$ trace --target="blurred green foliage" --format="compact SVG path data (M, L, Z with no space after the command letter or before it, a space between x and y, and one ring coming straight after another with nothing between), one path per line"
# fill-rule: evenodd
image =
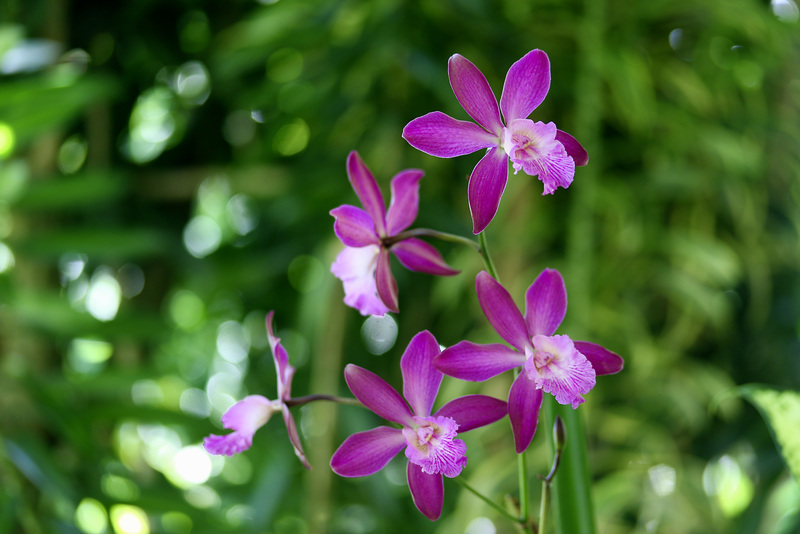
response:
M348 0L66 2L62 0L4 0L0 13L0 532L253 533L484 532L487 520L506 533L511 526L456 484L446 483L445 518L432 524L413 509L400 462L366 479L340 480L326 466L344 436L377 425L371 414L353 407L307 406L296 413L313 470L307 473L294 457L279 420L257 433L252 450L231 459L211 458L198 447L203 436L220 430L219 415L236 399L253 392L273 397L276 385L263 322L270 309L297 371L293 393L347 393L341 372L347 362L360 364L399 384L399 356L414 333L427 328L446 346L461 340L496 341L474 298L474 275L482 266L474 251L436 244L463 275L442 280L397 269L401 301L396 345L383 356L371 356L360 332L364 319L341 303L342 289L327 269L338 250L328 210L356 200L343 171L346 154L356 148L386 189L391 175L408 166L425 169L418 226L470 235L465 180L479 155L441 161L413 150L399 136L407 121L435 109L466 119L447 83L446 60L456 51L474 61L498 93L508 66L530 49L541 48L551 56L553 82L547 100L533 115L573 133L590 152L590 165L578 170L573 186L544 199L537 180L514 175L487 236L502 278L512 295L521 295L543 267L558 267L566 278L570 304L565 330L611 348L627 359L623 373L602 379L580 410L587 426L598 532L796 532L800 494L757 411L736 397L714 400L734 386L758 382L772 389L800 389L800 30L795 0L623 1ZM471 457L465 475L473 485L498 498L517 489L510 433L505 421L466 435ZM440 401L471 391L505 396L507 376L480 385L445 379ZM539 435L528 455L532 472L546 473L551 458L545 437Z

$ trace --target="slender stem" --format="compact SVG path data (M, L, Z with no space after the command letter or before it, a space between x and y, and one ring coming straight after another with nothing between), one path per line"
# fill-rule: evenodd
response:
M546 479L542 479L542 494L540 506L539 523L538 527L539 529L539 534L546 534L547 522L547 511L549 507L550 499L550 481Z
M517 454L518 475L518 479L520 498L520 516L519 521L524 524L527 524L529 520L529 503L528 486L527 465L524 451Z
M495 280L499 281L496 270L490 255L486 241L485 232L482 232L478 235L480 244L478 251L482 256L488 272Z
M386 237L383 240L384 245L389 246L412 237L430 237L446 241L462 244L470 247L479 252L481 247L474 240L461 236L423 228L418 228L405 231L393 236Z
M471 486L463 477L460 476L453 479L474 495L482 500L504 516L515 522L519 522L519 518L516 517L501 506L494 502Z
M282 402L286 405L290 407L304 405L316 401L321 401L321 400L334 402L351 405L363 406L361 402L356 399L340 397L331 395L319 394L314 394L301 397L291 398Z

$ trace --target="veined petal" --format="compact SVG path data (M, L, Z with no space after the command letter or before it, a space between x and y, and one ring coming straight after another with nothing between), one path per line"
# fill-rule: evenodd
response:
M490 424L504 417L508 411L506 402L496 398L483 395L467 395L454 399L443 406L433 415L438 417L442 416L453 418L458 424L458 432L461 433Z
M386 231L385 220L385 204L381 192L375 179L357 152L354 151L349 154L347 161L347 167L348 177L355 191L366 211L371 218L376 230L379 235L384 236Z
M392 196L386 219L388 236L392 236L404 230L413 223L418 213L419 195L419 182L423 175L423 171L410 169L399 172L391 181Z
M542 103L548 93L551 81L549 60L545 52L537 49L531 51L512 65L508 72L505 80L500 102L500 106L504 117L507 123L520 118L525 118Z
M403 395L411 407L415 416L426 417L430 414L443 377L442 373L434 367L433 360L440 352L439 345L433 335L427 331L423 331L414 336L405 351L400 362L403 378Z
M274 412L280 410L280 404L277 405L268 399L260 395L251 395L239 401L229 408L223 415L221 420L225 428L252 435L255 431L266 423Z
M408 269L413 271L442 276L458 275L459 271L452 268L447 265L439 252L431 245L425 242L415 238L410 238L394 244L389 251L395 254L402 265Z
M444 492L443 481L443 475L439 474L427 474L423 472L421 467L409 461L407 469L407 478L410 491L415 505L421 513L431 520L434 521L440 517L443 505Z
M486 78L476 66L463 56L455 54L448 60L448 73L451 86L459 102L468 114L479 124L490 133L499 136L503 126L500 116L496 99Z
M478 163L473 170L469 180L468 189L468 197L471 215L473 220L473 233L477 235L484 230L495 216L508 179L508 161L507 156L501 148L493 147L487 153Z
M389 251L382 249L379 254L377 259L376 278L377 290L381 300L388 309L396 313L399 311L398 298L398 289L396 280L391 271L389 257Z
M358 477L373 474L381 469L401 451L405 448L406 444L401 430L383 426L370 430L350 435L335 452L331 459L330 465L333 471L342 477Z
M450 158L472 153L478 150L498 145L500 136L488 132L480 126L474 123L455 119L441 112L435 111L414 119L405 126L402 136L411 146L430 155L442 158Z
M476 278L476 291L480 306L492 326L501 337L521 352L527 347L531 345L530 337L523 317L510 295L505 288L485 271L481 271Z
M535 384L522 372L515 380L509 393L508 410L517 453L522 453L528 448L535 434L538 423L538 417L543 397L542 390L537 388Z
M328 212L335 217L334 227L334 231L336 235L342 242L345 246L356 248L379 244L380 240L377 235L372 219L364 210L350 205L342 205Z
M615 374L622 370L624 365L624 360L618 355L594 343L582 341L575 341L574 346L591 364L597 375Z
M447 348L438 356L434 360L435 367L448 376L470 381L483 381L493 377L503 372L523 365L526 359L524 355L501 344L480 345L467 341L463 341Z
M305 456L295 422L288 407L284 404L282 407L282 413L290 441L293 447L295 454L302 463L306 469L312 469Z
M567 306L567 297L565 285L563 278L557 270L551 269L544 269L526 292L526 306L525 319L530 336L539 334L548 336L552 336L565 317Z
M596 374L591 364L584 355L576 349L571 339L565 335L545 336L536 334L532 339L535 350L529 352L529 357L525 364L525 370L529 378L536 386L546 392L552 393L559 404L571 404L573 409L585 401L582 395L588 393L594 386L596 382Z
M555 139L563 145L568 155L573 158L576 166L585 166L588 162L588 153L574 137L567 133L561 130L557 130Z
M381 378L375 374L354 364L347 364L344 374L347 384L354 396L373 412L387 420L406 426L413 425L412 413L399 393Z

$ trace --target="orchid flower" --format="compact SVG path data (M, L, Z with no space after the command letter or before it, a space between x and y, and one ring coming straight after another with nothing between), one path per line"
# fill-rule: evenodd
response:
M344 204L330 211L335 218L334 231L345 246L331 267L332 274L343 281L346 304L357 309L364 315L383 315L388 311L398 312L397 283L390 269L389 252L393 252L403 266L411 270L437 275L453 275L459 273L447 265L437 250L429 244L414 237L398 235L411 225L417 216L419 197L419 181L423 175L422 171L409 169L399 172L391 181L392 199L387 212L378 184L356 151L352 151L348 157L347 164L348 177L364 208Z
M402 428L382 426L352 435L343 442L331 458L331 469L343 477L358 477L373 474L381 469L403 449L408 460L407 478L410 491L416 507L429 519L436 520L441 514L444 494L443 476L454 477L459 475L467 462L466 444L456 437L459 433L489 424L500 419L506 414L507 406L504 401L483 395L469 395L452 400L431 415L431 411L443 377L433 366L433 359L441 352L438 344L431 332L423 331L412 339L401 359L404 398L393 388L374 373L352 364L345 368L345 377L350 390L366 407L387 420L399 424Z
M272 401L260 395L251 395L236 403L226 411L222 418L223 427L235 431L224 436L210 435L204 439L204 447L211 454L231 456L250 448L254 433L269 420L273 413L282 412L290 440L296 455L307 469L311 469L304 454L295 422L285 402L291 398L291 382L296 369L288 363L288 354L274 333L272 323L274 312L270 311L266 317L266 326L269 342L277 373L277 399Z
M469 381L483 381L510 369L524 367L510 389L508 402L509 416L515 440L516 451L520 453L527 449L535 433L543 392L552 393L559 404L571 404L573 408L584 402L582 395L594 388L596 375L618 373L623 367L623 358L596 344L582 341L574 341L566 335L554 335L566 314L567 298L563 278L557 270L545 269L528 289L525 296L526 310L524 318L507 291L485 271L478 274L476 281L477 296L482 310L495 330L513 349L501 344L483 345L462 341L444 350L434 361L435 367L447 375Z
M568 187L572 182L576 166L587 165L588 154L576 139L567 133L557 129L554 123L535 122L526 118L543 102L550 85L550 66L547 54L537 49L528 53L512 65L506 76L499 109L494 94L485 77L475 65L461 55L455 54L449 59L448 70L450 83L457 99L464 109L477 123L458 120L437 111L412 120L404 129L403 136L413 147L436 157L450 158L471 153L481 149L489 149L470 174L468 196L475 234L482 232L495 216L508 179L508 159L512 163L515 174L520 170L532 176L538 176L544 185L544 194L552 194L557 187ZM505 118L505 125L501 119L500 110Z

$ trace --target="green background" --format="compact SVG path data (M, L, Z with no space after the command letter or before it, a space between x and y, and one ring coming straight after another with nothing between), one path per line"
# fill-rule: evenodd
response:
M369 368L400 388L399 357L413 334L428 328L444 346L463 340L498 342L474 298L474 276L483 266L475 251L449 243L435 244L462 275L439 279L393 266L401 289L396 344L381 356L371 354L362 316L342 303L342 287L328 269L340 248L328 210L357 202L345 175L346 154L357 149L388 196L389 178L403 168L424 168L418 226L470 236L465 181L480 154L442 161L414 150L399 136L407 121L436 109L467 120L447 83L447 58L459 52L480 67L498 96L508 67L531 48L545 49L553 65L550 93L531 118L555 123L581 140L591 157L570 188L543 198L539 181L521 173L512 177L487 236L501 279L518 302L543 267L559 268L566 280L570 305L560 333L599 343L625 357L625 371L601 379L579 411L586 426L598 533L796 533L800 492L759 412L732 392L734 387L758 382L776 390L800 388L800 28L796 3L746 0L560 1L423 0L129 1L2 0L0 15L0 532L21 533L451 533L513 532L511 524L447 479L443 519L432 524L414 509L405 484L403 455L380 473L361 479L340 479L326 465L346 435L382 424L376 416L356 407L315 404L294 410L313 470L306 472L294 457L279 416L256 434L252 450L231 459L210 458L197 447L205 434L221 431L220 414L246 393L275 397L275 377L262 321L269 309L297 371L293 393L348 394L341 371L350 362ZM498 502L518 490L510 427L505 420L466 435L470 460L463 476ZM477 384L445 379L438 405L465 392L506 396L510 375ZM532 474L550 470L549 421L544 421L527 457Z

